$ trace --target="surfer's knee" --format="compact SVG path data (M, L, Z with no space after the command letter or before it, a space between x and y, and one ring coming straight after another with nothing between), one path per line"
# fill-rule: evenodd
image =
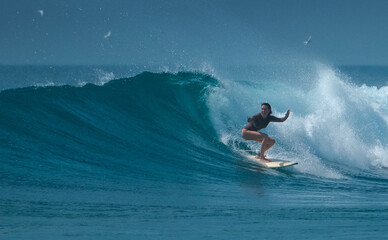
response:
M265 141L266 145L270 146L269 147L273 146L276 142L274 139L268 136L267 137Z

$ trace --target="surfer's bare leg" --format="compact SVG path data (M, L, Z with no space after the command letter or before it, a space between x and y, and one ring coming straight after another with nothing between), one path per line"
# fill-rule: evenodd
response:
M247 130L245 129L243 129L242 132L242 137L246 140L251 140L256 141L261 143L262 142L264 138L264 134L259 132Z
M260 159L266 162L270 162L267 158L266 160L264 153L271 147L275 144L275 140L271 138L266 134L259 132L243 129L242 132L242 137L246 140L251 140L256 141L262 144L261 149L261 151L259 159Z
M265 135L265 136L261 144L262 144L261 148L260 159L263 160L269 161L269 160L265 158L265 152L269 149L274 145L276 141L268 136L269 135Z

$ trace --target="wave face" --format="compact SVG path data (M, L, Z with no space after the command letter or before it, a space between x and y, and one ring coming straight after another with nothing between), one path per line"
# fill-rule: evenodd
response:
M165 179L175 180L181 176L195 178L220 168L217 162L227 147L216 141L215 133L210 121L206 100L209 87L216 84L216 80L208 75L190 73L166 74L155 74L146 72L131 78L114 80L102 86L89 84L82 87L61 86L45 87L33 87L3 91L0 96L1 106L0 120L3 146L0 153L4 163L8 169L9 179L14 179L15 175L28 175L22 181L31 182L29 177L44 176L46 180L68 183L75 180L67 178L74 175L74 171L82 176L88 177L98 175L123 175L133 178Z

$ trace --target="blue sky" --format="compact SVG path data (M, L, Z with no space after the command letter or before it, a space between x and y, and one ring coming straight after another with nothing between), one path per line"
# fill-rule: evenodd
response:
M215 64L246 64L285 63L303 61L319 61L331 64L356 65L388 65L388 1L332 0L297 0L279 1L243 0L239 1L221 0L170 0L166 1L138 0L62 0L0 0L0 64L176 64L194 64L204 62ZM305 47L302 42L312 35L312 42ZM38 10L43 10L42 16Z

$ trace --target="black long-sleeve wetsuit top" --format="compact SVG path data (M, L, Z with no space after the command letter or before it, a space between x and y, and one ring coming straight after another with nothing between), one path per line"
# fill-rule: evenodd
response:
M265 120L263 117L260 113L253 115L252 117L248 118L248 122L250 122L243 128L245 129L253 131L258 131L268 126L269 122L282 122L282 119L271 115L267 116L267 117Z

